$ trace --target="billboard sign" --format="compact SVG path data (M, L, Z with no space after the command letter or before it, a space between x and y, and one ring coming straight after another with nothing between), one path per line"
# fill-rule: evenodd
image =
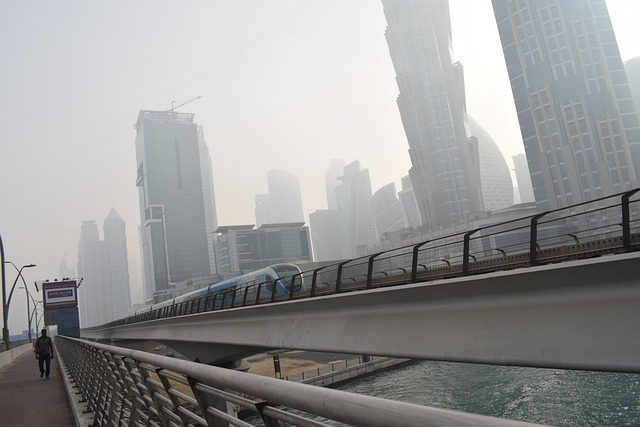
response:
M43 289L43 296L44 308L45 310L65 307L76 307L78 303L77 296L77 283L74 279L69 281L55 282L46 282L42 283Z

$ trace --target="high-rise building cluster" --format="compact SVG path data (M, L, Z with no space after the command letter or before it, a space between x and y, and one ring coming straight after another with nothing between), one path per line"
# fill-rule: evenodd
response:
M357 161L332 160L324 178L328 208L309 214L309 227L305 223L299 178L287 171L273 169L266 173L267 193L255 195L255 225L218 225L210 156L203 129L189 112L140 110L136 125L137 185L139 198L143 288L145 302L175 293L177 284L186 290L277 263L327 261L352 258L393 242L388 235L457 231L471 220L485 221L492 212L505 216L519 213L514 205L514 187L507 162L489 133L467 113L463 65L453 60L449 0L381 0L387 21L386 38L399 89L397 103L409 148L411 167L398 190L393 182L373 192L368 170ZM492 0L526 153L512 157L517 186L516 201L524 203L520 212L543 211L581 202L637 187L640 181L640 128L636 106L640 106L640 58L632 59L623 65L604 0ZM80 292L83 327L106 322L124 315L130 306L128 264L124 222L113 209L104 222L104 238L101 242L95 221L83 221L79 246L78 275L85 278Z
M436 229L464 221L474 214L503 208L513 204L513 189L510 172L502 154L490 135L476 122L467 116L462 63L453 61L449 5L447 0L382 0L388 25L386 37L400 92L397 102L407 138L412 166L409 175L423 226L428 229Z
M535 200L537 208L542 211L591 200L638 186L640 173L640 129L636 107L604 0L492 0L498 30L509 75L526 154L526 166L521 157L513 158L521 201ZM410 177L424 226L429 229L466 220L474 213L504 208L513 202L513 194L503 156L489 141L490 137L466 112L462 64L453 62L448 0L382 0L388 25L386 36L397 79L399 91L398 104L409 146L412 165ZM637 60L627 63L627 71L637 69Z
M389 183L372 194L369 172L357 161L345 165L343 160L333 159L325 177L328 209L318 210L309 215L314 251L316 261L327 261L352 258L378 243L385 234L406 228L420 226L420 215L408 176L402 179L402 191L397 192L395 183Z
M104 240L100 240L98 226L94 220L83 221L78 248L78 260L77 267L78 275L83 279L78 291L81 326L88 327L103 324L123 317L130 311L130 294L127 245L126 236L126 223L113 208L104 221L103 228L103 234Z

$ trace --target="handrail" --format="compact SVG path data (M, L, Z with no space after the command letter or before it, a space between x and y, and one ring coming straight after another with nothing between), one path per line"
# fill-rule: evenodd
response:
M533 424L401 402L260 376L149 353L101 344L73 338L56 336L56 346L61 360L88 405L86 413L93 413L93 425L125 425L180 426L195 425L214 426L227 425L249 426L249 424L227 413L227 403L259 415L266 426L278 426L282 421L297 426L330 426L308 418L318 416L349 425L380 427L395 425L421 427L426 425L453 426L533 426Z

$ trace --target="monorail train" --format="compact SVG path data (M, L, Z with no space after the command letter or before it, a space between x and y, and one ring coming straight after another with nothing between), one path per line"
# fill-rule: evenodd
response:
M293 280L294 291L300 290L302 283L301 271L295 264L276 264L271 266L199 289L163 302L157 303L136 312L137 315L157 310L186 302L226 291L236 291L247 288L251 289L240 297L248 299L255 298L259 285L264 285L260 287L260 297L271 297L275 291L276 296L288 294ZM292 276L296 276L294 280Z

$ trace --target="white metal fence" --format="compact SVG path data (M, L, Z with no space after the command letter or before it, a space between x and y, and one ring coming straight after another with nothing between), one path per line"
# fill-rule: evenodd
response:
M56 345L60 358L89 411L93 414L92 426L249 426L253 425L234 416L240 410L256 413L267 427L291 425L298 426L330 426L343 425L377 427L402 426L526 426L531 424L411 404L265 377L168 357L65 337L57 336Z

